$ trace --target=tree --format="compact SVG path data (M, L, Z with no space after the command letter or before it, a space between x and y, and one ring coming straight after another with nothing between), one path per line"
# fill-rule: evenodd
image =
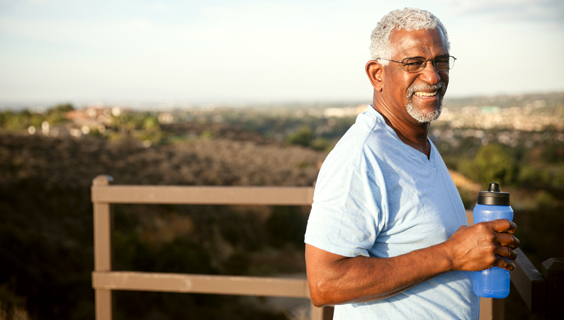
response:
M306 147L310 146L311 143L314 137L313 131L308 127L303 127L299 129L298 129L291 134L286 138L286 141L291 144L300 145Z
M516 180L518 168L510 151L497 144L489 144L481 147L478 151L474 160L475 167L478 172L479 181L486 187L491 182L497 182L503 185L512 185Z
M68 103L64 104L59 104L52 108L47 111L47 121L49 121L49 123L54 124L63 122L67 120L65 116L66 113L70 111L75 110L72 104Z

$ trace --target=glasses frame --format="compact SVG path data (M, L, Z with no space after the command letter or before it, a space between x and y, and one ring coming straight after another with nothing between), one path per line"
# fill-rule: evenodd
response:
M404 68L407 72L414 73L419 73L425 70L428 61L431 61L436 70L436 68L435 59L439 58L443 58L446 56L439 56L432 59L426 59L422 66L421 65L422 69L418 71L408 71L407 69L407 65L404 61L411 59L420 58L425 59L422 57L409 57L405 58L401 61L383 58L378 58L375 60L384 60L399 63L401 63ZM453 58L452 64L451 66L449 62L449 69L445 70L441 70L437 69L439 71L448 71L452 70L454 66L457 59L456 57L449 55L448 54L449 60Z

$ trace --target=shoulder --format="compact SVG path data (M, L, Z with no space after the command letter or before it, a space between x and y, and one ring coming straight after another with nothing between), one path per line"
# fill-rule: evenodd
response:
M324 163L330 164L341 167L345 165L357 166L361 165L364 160L367 153L373 153L369 150L378 149L387 143L385 141L389 139L389 133L382 118L375 110L371 109L357 116L356 121L343 136L335 146L328 156Z
M384 185L381 160L387 157L383 155L385 148L385 141L389 139L384 120L373 110L359 115L354 125L347 131L327 157L323 163L316 182L315 199L319 201L326 198L330 199L348 194L358 194L359 190L367 190L372 193Z

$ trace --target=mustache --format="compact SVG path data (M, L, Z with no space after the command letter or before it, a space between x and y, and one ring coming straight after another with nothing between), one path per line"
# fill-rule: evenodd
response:
M412 87L408 88L408 93L406 97L411 98L415 92L422 91L426 90L437 91L442 95L446 92L446 84L442 81L440 82L439 82L435 85L423 84L411 86Z

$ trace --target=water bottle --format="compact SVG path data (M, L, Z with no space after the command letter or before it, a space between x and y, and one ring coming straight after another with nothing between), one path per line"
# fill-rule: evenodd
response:
M475 224L482 222L500 219L506 219L511 221L513 218L513 210L510 206L510 202L509 193L505 192L501 192L498 183L490 183L488 191L480 191L477 202L473 212L474 220ZM507 298L510 288L510 271L496 267L480 271L473 272L473 290L475 294L481 297L492 298Z

